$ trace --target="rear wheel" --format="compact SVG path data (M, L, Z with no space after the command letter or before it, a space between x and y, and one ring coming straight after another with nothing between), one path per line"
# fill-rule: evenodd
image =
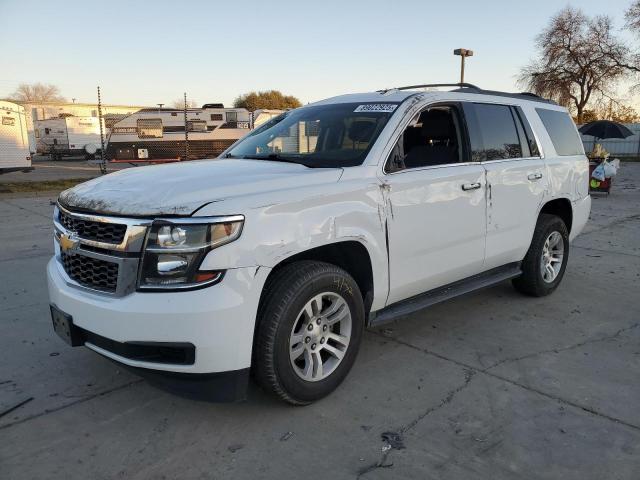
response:
M513 280L514 287L519 291L525 294L538 297L547 295L553 292L562 281L569 255L569 234L565 223L558 216L547 214L541 214L535 229L531 245L522 263L523 275Z
M308 404L329 394L343 381L355 361L362 335L364 324L364 308L361 293L353 278L345 271L331 264L311 261L300 261L284 267L281 271L275 273L266 288L261 308L254 352L253 367L256 379L263 388L290 403L297 405Z

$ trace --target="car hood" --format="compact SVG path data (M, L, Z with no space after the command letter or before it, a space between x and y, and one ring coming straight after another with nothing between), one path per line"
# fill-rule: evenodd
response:
M191 215L204 205L240 196L335 182L341 177L342 169L336 168L315 169L292 163L258 160L223 159L196 161L125 169L83 183L61 193L59 200L62 205L75 210L125 216Z

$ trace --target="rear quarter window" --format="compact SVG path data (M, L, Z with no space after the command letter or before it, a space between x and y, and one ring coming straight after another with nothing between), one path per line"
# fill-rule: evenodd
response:
M563 156L584 155L584 150L581 139L577 132L575 125L570 117L566 112L537 108L536 110L550 137L556 151L559 156Z

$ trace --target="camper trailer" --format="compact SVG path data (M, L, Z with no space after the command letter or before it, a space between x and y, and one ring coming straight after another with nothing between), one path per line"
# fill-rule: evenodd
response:
M159 162L198 159L215 157L255 127L282 113L277 110L260 110L252 113L243 108L226 108L221 104L206 104L199 108L186 109L186 123L184 110L165 108L140 110L113 124L110 129L106 151L107 158L115 161L132 162ZM188 157L185 143L188 137Z
M28 135L25 112L23 107L14 103L5 101L0 101L0 174L12 171L27 171L32 170Z
M99 149L101 144L99 119L95 117L84 117L67 116L63 117L41 120L35 120L34 125L38 153L50 154L54 160L59 159L63 156L74 156L81 155L87 158L92 158Z

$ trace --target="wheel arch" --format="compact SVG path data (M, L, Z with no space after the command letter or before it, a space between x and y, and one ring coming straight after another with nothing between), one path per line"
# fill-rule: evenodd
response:
M353 277L361 292L365 309L365 315L368 316L374 295L374 278L371 254L363 243L356 240L342 240L301 251L282 259L272 268L267 277L260 296L259 309L260 311L266 293L270 287L270 283L284 267L298 261L310 260L332 264L341 268Z
M566 198L556 198L545 203L540 210L539 215L545 213L554 215L562 219L566 226L570 234L573 222L573 208L570 200Z

